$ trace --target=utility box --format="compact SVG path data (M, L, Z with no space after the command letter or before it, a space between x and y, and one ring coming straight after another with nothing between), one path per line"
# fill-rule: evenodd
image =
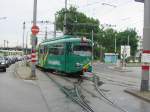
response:
M105 63L110 63L114 64L117 63L118 57L118 53L105 53L104 56L105 54L105 59L104 57Z

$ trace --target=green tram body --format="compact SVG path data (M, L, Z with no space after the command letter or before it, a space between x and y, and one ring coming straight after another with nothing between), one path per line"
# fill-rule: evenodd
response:
M49 69L63 72L68 73L75 73L79 72L82 73L83 67L89 65L87 69L87 71L91 71L91 69L92 69L90 65L91 59L91 49L92 49L91 45L92 45L90 40L86 39L86 41L83 41L83 39L67 35L66 35L61 38L52 39L46 40L43 42L39 44L38 51L38 66L45 69Z

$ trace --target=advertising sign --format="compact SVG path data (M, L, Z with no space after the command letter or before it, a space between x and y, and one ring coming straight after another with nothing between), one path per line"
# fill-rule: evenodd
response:
M144 50L142 56L142 62L145 63L150 63L150 50Z
M128 45L121 45L121 57L123 60L123 57L126 58L130 57L130 46Z

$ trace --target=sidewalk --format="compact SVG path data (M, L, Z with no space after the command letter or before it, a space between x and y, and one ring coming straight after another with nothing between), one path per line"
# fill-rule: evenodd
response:
M17 76L14 73L14 71L15 63L8 68L6 73L1 73L0 82L0 89L1 87L0 94L0 112L51 112L51 111L47 106L45 101L44 101L42 96L40 90L35 81L25 81L15 77Z
M147 91L143 92L139 91L141 90L133 89L127 89L123 91L125 91L125 92L137 97L146 101L150 103L150 91L145 92Z
M44 73L37 69L36 70L36 80L33 80L35 82L36 82L38 88L39 88L41 96L42 96L44 101L46 102L48 109L49 110L51 111L49 112L78 112L82 111L82 108L81 108L76 104L69 99L67 97L64 93L61 92L60 88L58 88L56 84L55 84L45 75L44 74ZM30 77L30 67L27 67L23 64L21 62L17 68L17 74L18 78L20 78L24 80L25 82L29 80L31 80L32 81L32 79Z
M31 72L31 68L30 67L25 65L25 62L18 62L16 65L15 71L18 78L19 77L21 79L25 79L26 80L30 79Z

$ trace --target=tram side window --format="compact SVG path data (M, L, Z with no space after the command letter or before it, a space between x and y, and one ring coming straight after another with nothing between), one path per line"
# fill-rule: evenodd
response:
M52 47L54 48L49 48L49 55L63 55L64 53L64 48L60 47Z

